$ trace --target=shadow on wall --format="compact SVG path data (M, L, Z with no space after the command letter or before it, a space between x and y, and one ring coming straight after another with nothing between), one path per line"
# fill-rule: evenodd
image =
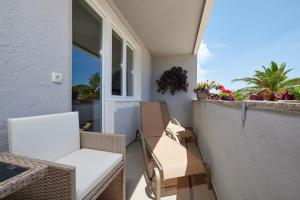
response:
M173 96L168 94L160 95L157 98L157 100L167 102L168 108L169 108L170 116L175 118L180 122L182 126L189 127L193 126L192 125L191 120L192 122L192 101L191 99L186 97L186 94L182 94L180 93Z

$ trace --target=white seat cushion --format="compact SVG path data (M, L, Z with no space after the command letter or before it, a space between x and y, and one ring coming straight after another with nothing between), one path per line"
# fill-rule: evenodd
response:
M57 163L75 166L76 168L76 199L82 199L98 184L115 168L122 159L122 154L113 153L109 152L95 150L87 149L81 149L74 152L56 161Z
M77 112L68 112L70 113L65 113L28 117L22 118L8 119L8 129L9 149L11 153L17 154L34 158L46 160L50 161L54 161L71 153L75 151L80 149L80 142L79 121Z

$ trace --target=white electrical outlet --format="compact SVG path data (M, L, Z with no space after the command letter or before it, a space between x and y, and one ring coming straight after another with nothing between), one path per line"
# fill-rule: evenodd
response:
M63 77L61 73L52 73L52 82L55 83L62 83Z

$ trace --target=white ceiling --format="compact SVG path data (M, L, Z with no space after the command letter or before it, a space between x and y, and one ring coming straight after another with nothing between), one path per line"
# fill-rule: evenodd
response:
M147 47L152 55L165 55L188 54L192 54L193 52L198 32L204 4L204 0L114 0L115 3L137 35L139 36L142 41Z

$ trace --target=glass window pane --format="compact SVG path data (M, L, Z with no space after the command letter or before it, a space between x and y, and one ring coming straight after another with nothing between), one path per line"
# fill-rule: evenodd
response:
M123 51L123 41L113 30L112 37L112 85L112 95L122 95L122 71Z
M127 47L127 60L126 58L127 66L127 70L126 79L127 87L126 92L127 90L127 96L133 96L134 94L134 53L132 49L128 46Z
M72 111L78 111L79 115L80 128L84 130L98 132L102 132L102 100L101 95L102 59L100 53L102 49L102 22L100 18L98 18L88 10L78 1L73 1L73 24L72 28L73 36L72 63Z

